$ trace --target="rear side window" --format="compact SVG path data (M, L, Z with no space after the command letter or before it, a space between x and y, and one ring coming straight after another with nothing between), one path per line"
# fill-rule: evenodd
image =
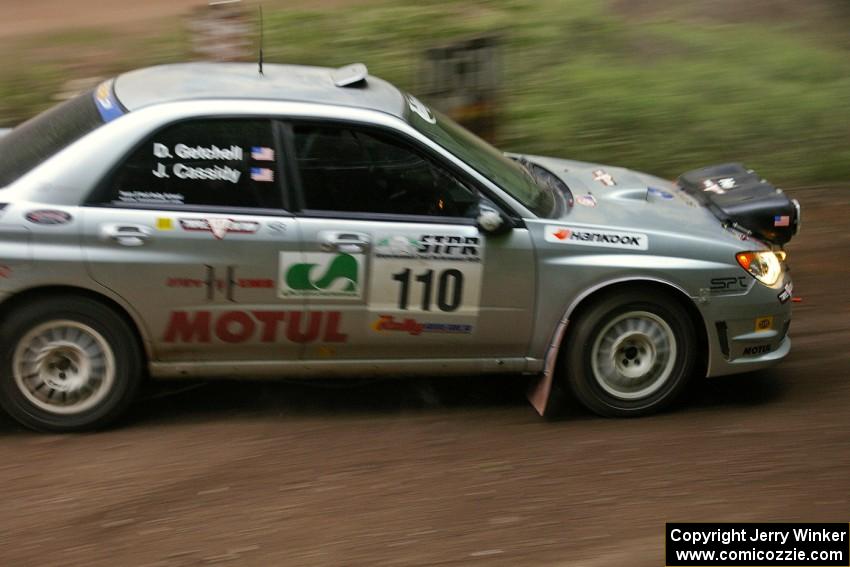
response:
M99 203L115 205L159 205L167 208L185 206L214 206L244 208L280 208L282 204L277 156L271 121L257 119L198 119L174 124L152 135L119 165L100 193Z
M0 138L0 188L8 185L63 149L105 123L96 103L93 91L71 99L50 109L15 128L7 135Z

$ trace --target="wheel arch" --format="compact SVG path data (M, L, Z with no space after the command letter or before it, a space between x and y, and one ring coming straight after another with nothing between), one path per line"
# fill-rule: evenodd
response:
M544 361L544 375L554 376L557 367L563 364L562 347L569 338L574 328L568 323L578 318L582 312L601 299L624 289L632 291L637 287L644 289L651 293L660 293L672 299L682 306L693 324L697 337L699 357L696 362L695 372L705 375L709 358L709 343L705 320L694 301L682 287L665 280L646 277L632 277L603 282L585 290L574 299L564 313L555 331Z
M0 305L0 319L7 316L10 312L28 303L33 302L45 297L52 297L57 295L82 297L98 302L111 309L121 317L128 324L136 339L141 352L144 357L143 365L146 369L152 354L151 345L146 336L141 322L133 312L117 300L106 295L90 289L80 287L63 285L47 285L27 289L5 298Z

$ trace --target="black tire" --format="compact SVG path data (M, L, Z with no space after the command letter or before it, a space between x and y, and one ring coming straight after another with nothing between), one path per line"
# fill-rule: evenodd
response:
M697 338L693 322L683 306L675 300L657 292L643 289L605 295L579 313L571 322L565 346L564 369L569 387L578 400L591 411L604 416L617 417L635 417L651 414L670 404L685 389L693 371L696 356Z
M126 321L110 307L91 299L71 296L59 296L32 301L7 313L0 325L0 405L16 420L27 427L40 431L69 432L101 428L119 417L135 397L143 375L143 359L136 336ZM38 346L39 357L34 350L23 347L24 343Z

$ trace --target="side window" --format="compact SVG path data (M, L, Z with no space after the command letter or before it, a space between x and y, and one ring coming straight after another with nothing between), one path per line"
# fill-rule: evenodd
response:
M475 217L479 198L477 192L451 173L415 149L391 136L347 127L295 125L293 129L297 164L307 209L326 211L378 213L454 217Z
M198 119L172 125L154 134L121 164L108 182L98 202L113 204L148 204L168 206L183 205L265 208L281 208L281 196L275 146L271 122L266 120Z

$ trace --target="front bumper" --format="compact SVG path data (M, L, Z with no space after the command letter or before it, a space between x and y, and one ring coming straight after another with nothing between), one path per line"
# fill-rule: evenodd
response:
M713 297L701 306L709 342L709 355L707 376L720 376L753 371L768 367L780 361L789 353L791 342L788 333L791 321L791 304L790 297L783 302L777 297L787 287L791 289L791 278L787 274L779 285L769 288L757 283L745 294Z

